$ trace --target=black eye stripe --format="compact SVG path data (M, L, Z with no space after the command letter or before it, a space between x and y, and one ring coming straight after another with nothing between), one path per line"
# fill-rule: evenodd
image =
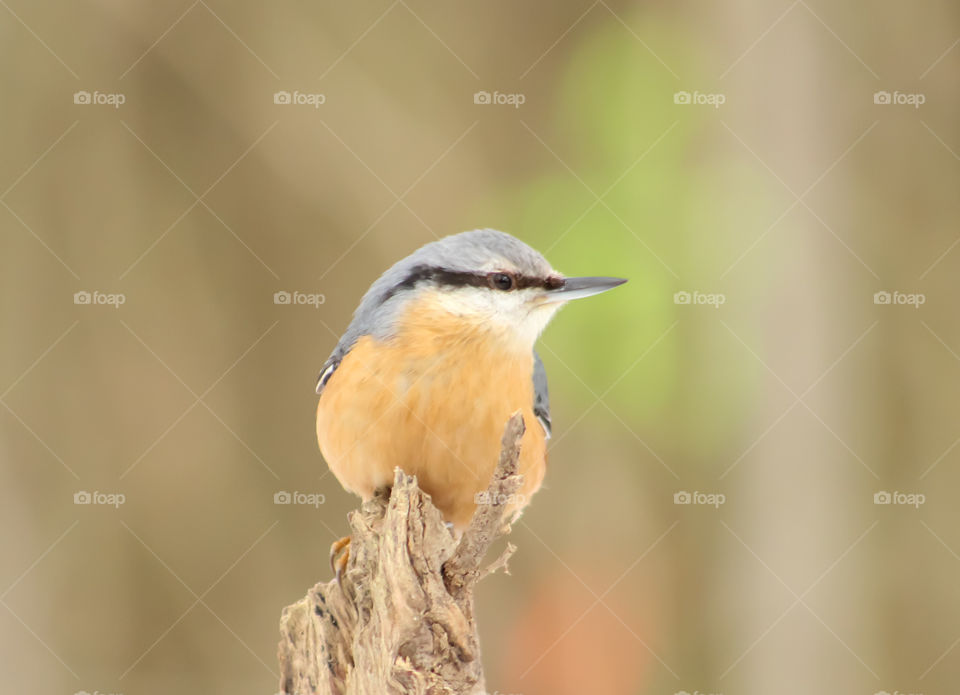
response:
M554 290L564 287L565 281L562 277L554 276L549 276L545 278L521 278L525 281L532 282L531 286L540 287L546 290ZM523 288L522 283L519 287Z
M459 271L446 268L430 266L417 266L399 283L385 294L382 301L405 289L410 289L426 282L432 282L438 285L448 287L468 287L491 288L491 276L497 274L506 274L513 278L514 283L513 289L541 288L547 290L557 289L564 286L563 278L552 276L546 278L523 275L501 271L494 271L490 273L478 273L467 271Z

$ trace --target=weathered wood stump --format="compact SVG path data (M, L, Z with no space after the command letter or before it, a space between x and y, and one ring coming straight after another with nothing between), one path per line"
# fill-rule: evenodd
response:
M516 548L510 543L496 561L484 568L483 559L491 544L510 529L504 517L504 505L519 488L522 480L516 470L524 424L519 412L513 415L505 427L499 461L489 486L467 530L458 541L415 479L397 468L392 492L374 497L348 516L352 532L349 560L340 584L335 580L315 585L302 600L282 610L279 652L282 692L294 695L484 694L485 688L474 609L474 591L478 581L505 565Z

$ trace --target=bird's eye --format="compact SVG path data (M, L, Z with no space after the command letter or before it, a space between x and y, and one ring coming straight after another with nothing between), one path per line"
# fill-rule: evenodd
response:
M513 289L515 285L514 277L509 274L505 273L492 273L489 277L489 281L492 288L505 291L508 291Z

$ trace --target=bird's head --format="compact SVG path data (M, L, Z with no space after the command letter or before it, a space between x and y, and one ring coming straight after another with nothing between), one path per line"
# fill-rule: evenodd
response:
M519 240L503 232L485 229L456 234L426 245L393 266L371 287L357 312L357 321L369 310L369 321L380 321L383 326L402 313L401 308L429 307L430 311L448 314L472 328L486 328L522 349L530 350L539 335L559 308L569 301L598 294L624 283L624 279L608 277L567 277L552 268L541 254Z

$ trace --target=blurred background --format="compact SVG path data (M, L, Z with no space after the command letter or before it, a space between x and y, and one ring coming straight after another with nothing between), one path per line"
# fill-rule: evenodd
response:
M554 429L547 482L513 533L512 575L486 579L477 598L489 690L501 693L954 693L960 680L960 328L956 303L960 282L960 11L955 3L702 2L428 3L406 0L365 3L94 2L57 4L1 0L0 175L0 461L0 675L5 693L273 693L280 610L329 575L326 553L357 503L328 473L314 440L315 378L367 286L392 262L439 236L479 227L503 228L534 246L566 274L628 276L625 288L564 310L543 336L539 348L550 374ZM274 504L281 492L300 493L293 504Z

